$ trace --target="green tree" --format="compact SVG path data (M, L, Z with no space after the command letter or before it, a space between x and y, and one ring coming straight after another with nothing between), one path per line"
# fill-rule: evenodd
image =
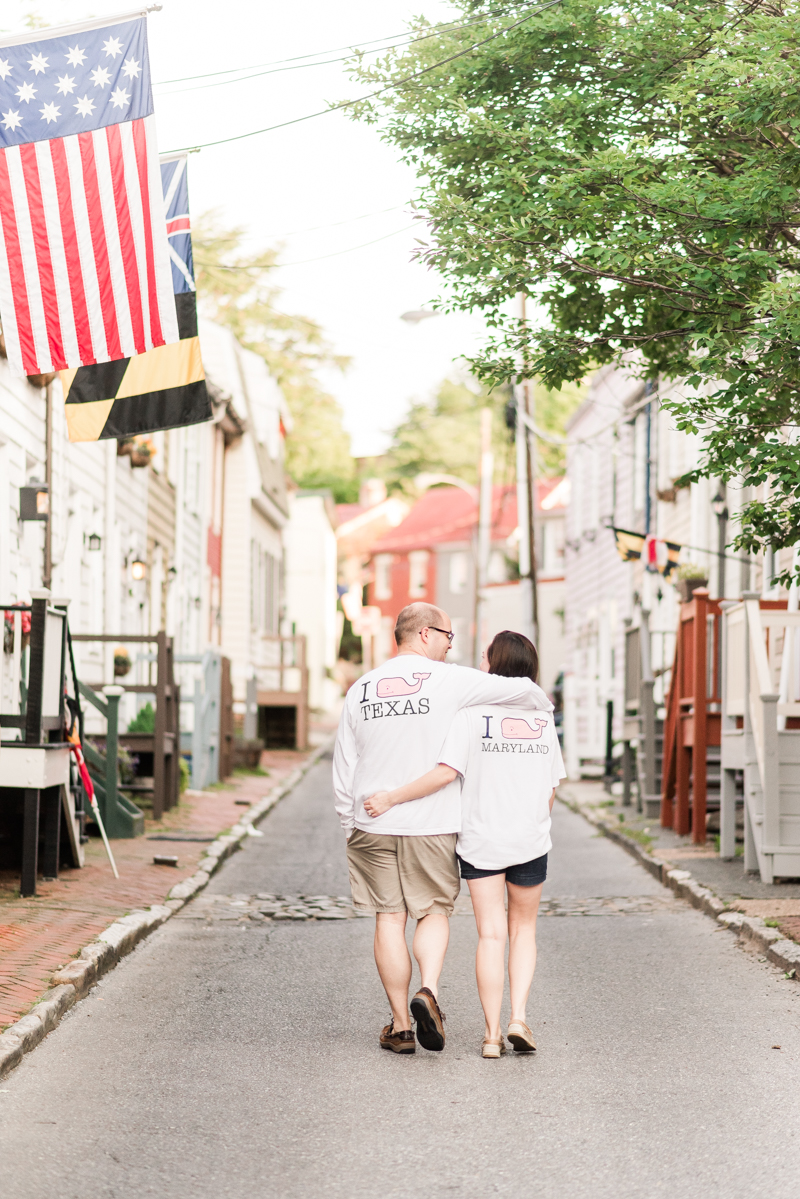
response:
M389 489L415 494L414 477L423 472L452 474L474 484L478 482L478 466L480 451L480 410L488 406L493 414L492 430L497 472L508 473L509 464L513 469L513 452L505 419L505 405L508 399L508 390L500 387L491 393L474 381L449 378L444 380L433 398L414 402L406 415L393 432L391 445L384 458L383 471Z
M288 473L301 488L330 487L337 501L354 500L358 494L349 436L343 428L341 408L335 399L321 388L315 373L318 368L333 365L344 370L348 360L334 353L318 324L306 317L286 314L278 307L281 291L271 280L279 249L273 248L252 256L241 251L246 232L241 227L224 228L217 213L207 213L194 223L193 238L198 294L202 311L210 318L228 326L243 345L262 356L281 387L294 423L286 438L286 464Z
M751 551L800 539L800 463L794 433L800 422L800 196L800 78L796 70L800 20L797 4L771 0L631 0L622 6L602 0L569 0L536 9L514 2L479 23L484 4L462 0L465 28L444 30L355 73L382 94L354 108L361 118L382 123L384 135L418 171L421 189L418 211L430 234L419 256L445 276L452 290L445 306L482 309L495 333L473 369L489 383L523 372L557 388L605 362L622 360L644 377L683 380L683 397L669 402L680 428L703 435L702 474L768 486L768 498L747 504L736 544ZM509 316L509 300L522 290L531 295L541 316L527 325Z
M495 477L500 481L511 483L515 476L515 456L512 431L507 426L506 409L511 393L508 387L499 387L491 391L469 378L445 378L432 400L415 402L393 433L391 446L384 457L382 470L389 488L416 494L412 480L420 473L447 473L477 484L480 449L480 410L486 406L492 411L492 434L495 459ZM535 387L537 425L557 438L563 434L564 423L578 402L579 388L573 384L558 392L549 392L540 385ZM540 473L555 475L564 470L563 450L559 445L540 441L537 466Z

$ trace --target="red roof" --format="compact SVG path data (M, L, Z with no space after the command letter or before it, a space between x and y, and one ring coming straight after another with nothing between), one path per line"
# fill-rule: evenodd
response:
M478 502L461 488L438 486L425 492L402 522L373 544L371 552L406 552L429 547L438 543L454 541L468 541L473 534L478 516ZM496 485L493 490L492 540L504 540L512 534L518 525L516 495L516 487ZM561 481L561 477L537 479L537 502L539 506Z
M375 543L372 553L389 552L405 552L443 542L470 540L477 518L477 503L467 492L455 487L435 487L425 492L402 523ZM494 487L493 535L495 539L507 537L516 527L516 500L515 489Z
M336 512L339 525L346 523L366 510L359 503L341 503L336 505Z
M564 476L549 478L541 478L536 481L537 501L537 506L541 508L545 500L561 483L565 482ZM563 508L567 505L563 502L557 502L554 509ZM553 498L560 500L561 496Z

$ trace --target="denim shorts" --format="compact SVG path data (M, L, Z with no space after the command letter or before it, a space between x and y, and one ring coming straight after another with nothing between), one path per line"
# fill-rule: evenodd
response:
M514 885L525 887L531 887L539 885L545 881L547 876L548 853L524 863L512 865L504 869L479 869L458 856L461 878L467 881L505 874L506 881Z

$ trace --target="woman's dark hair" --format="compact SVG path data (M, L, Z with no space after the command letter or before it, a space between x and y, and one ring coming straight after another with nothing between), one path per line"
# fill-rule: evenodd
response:
M489 673L510 677L528 677L537 683L538 675L538 653L532 642L522 634L507 630L497 634L487 648L487 657L490 668Z

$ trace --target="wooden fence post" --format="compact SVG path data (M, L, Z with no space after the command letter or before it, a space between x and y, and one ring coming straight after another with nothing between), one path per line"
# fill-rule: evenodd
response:
M779 735L777 725L777 706L780 698L778 694L760 694L762 708L764 765L763 788L763 820L761 840L762 853L761 868L762 882L770 884L774 881L773 870L773 851L781 845L780 826L780 778Z
M706 820L707 790L706 786L707 758L707 619L708 590L704 588L694 591L693 704L692 795L692 839L697 844L706 844Z
M728 715L728 663L729 641L729 611L737 606L733 601L721 601L720 606L720 690L721 712L720 783L720 857L724 860L732 860L735 856L736 834L736 791L735 774L733 770L726 768L725 741L726 735L735 731L735 719Z
M683 836L687 835L690 827L689 810L689 783L691 750L685 743L688 721L683 718L687 715L683 702L686 698L687 690L687 677L689 673L689 630L686 626L692 617L684 616L687 605L682 605L679 619L678 634L680 650L676 659L678 666L678 685L676 697L675 716L676 773L674 815L674 831Z
M233 710L233 694L231 678L231 663L229 658L222 656L221 663L220 685L219 748L219 779L223 780L233 772L233 751L234 733Z
M31 618L25 734L24 740L28 744L39 744L42 739L42 711L45 628L48 599L44 593L34 593L31 605Z
M682 642L679 610L679 619L670 685L666 708L666 718L663 725L662 760L662 793L660 823L663 828L672 828L674 820L674 800L676 785L677 759L679 748L680 688L679 683L682 659Z
M162 629L156 636L157 654L156 703L154 733L153 816L156 821L161 819L167 806L167 782L164 752L167 729L167 714L166 677L167 659L166 634Z
M28 787L24 792L24 808L20 897L35 896L38 868L39 819L40 813L40 790Z
M300 647L299 662L301 679L300 686L300 696L297 709L296 746L297 750L304 750L308 748L308 670L306 660L306 635L297 635L296 642Z

